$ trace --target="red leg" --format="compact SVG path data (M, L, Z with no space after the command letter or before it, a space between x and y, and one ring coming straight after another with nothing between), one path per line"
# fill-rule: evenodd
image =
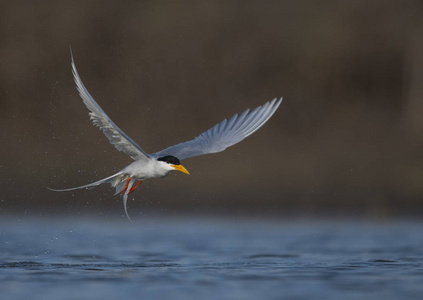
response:
M131 179L131 177L129 177L127 181L126 185L122 193L125 193L128 187L128 185Z
M131 188L128 194L132 193L143 181L140 181L136 186Z

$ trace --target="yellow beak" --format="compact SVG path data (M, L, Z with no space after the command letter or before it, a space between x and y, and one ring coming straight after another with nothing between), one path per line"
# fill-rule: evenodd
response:
M171 165L173 168L189 175L190 175L190 174L186 168L181 165Z

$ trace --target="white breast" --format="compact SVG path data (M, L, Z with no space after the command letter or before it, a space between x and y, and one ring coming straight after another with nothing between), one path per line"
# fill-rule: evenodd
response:
M169 174L170 171L174 170L170 165L164 162L155 160L156 159L152 159L146 162L144 161L136 161L126 167L121 171L126 174L127 174L131 177L135 178L139 180L144 180L154 178L159 178L164 177Z

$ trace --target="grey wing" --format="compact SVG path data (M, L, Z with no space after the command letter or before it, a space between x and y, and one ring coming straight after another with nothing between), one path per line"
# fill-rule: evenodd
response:
M149 159L149 155L142 150L140 146L122 131L106 114L96 102L85 87L77 71L72 54L71 52L72 62L72 69L75 83L83 102L89 110L90 118L95 126L99 127L114 146L120 151L125 153L135 160L144 160Z
M276 110L282 101L282 97L280 100L275 99L260 106L251 111L248 109L240 115L236 114L228 121L226 119L194 139L186 142L175 145L151 155L155 157L162 157L168 155L174 156L181 160L184 159L205 154L220 152L233 145L241 141L253 133L266 123Z

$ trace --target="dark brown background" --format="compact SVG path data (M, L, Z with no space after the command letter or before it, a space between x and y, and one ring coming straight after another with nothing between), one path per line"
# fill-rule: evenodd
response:
M0 213L65 215L86 214L123 214L121 199L105 186L91 190L57 194L44 187L64 188L85 184L110 175L132 161L114 149L100 131L90 124L86 109L78 95L72 80L69 49L71 45L79 72L89 91L113 120L148 152L154 152L173 144L191 139L223 119L283 95L284 102L270 121L250 138L222 153L183 161L192 176L173 173L165 179L146 182L133 195L136 201L128 203L133 214L182 213L234 214L239 213L313 215L324 214L381 217L423 213L423 4L419 1L311 1L46 1L40 2L2 1L0 5L0 74L1 186Z

